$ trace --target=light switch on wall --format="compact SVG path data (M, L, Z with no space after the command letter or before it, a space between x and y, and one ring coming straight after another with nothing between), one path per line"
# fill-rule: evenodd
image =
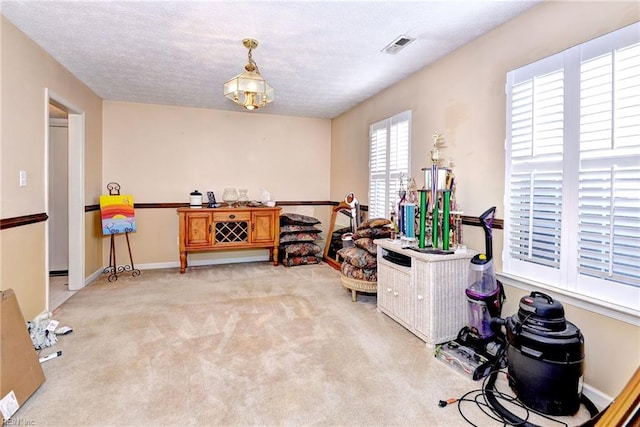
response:
M27 173L25 170L21 170L20 172L19 170L19 183L20 187L26 187L27 185Z

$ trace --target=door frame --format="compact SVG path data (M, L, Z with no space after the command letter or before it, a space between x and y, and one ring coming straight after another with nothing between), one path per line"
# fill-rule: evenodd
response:
M68 288L72 291L79 290L85 286L85 213L84 180L85 115L84 111L50 89L45 88L45 158L44 162L45 178L44 188L45 192L44 203L48 211L49 193L49 170L48 166L49 158L49 102L63 106L68 112L68 219L69 265ZM49 224L48 220L45 224L45 232L46 294L47 311L49 308Z

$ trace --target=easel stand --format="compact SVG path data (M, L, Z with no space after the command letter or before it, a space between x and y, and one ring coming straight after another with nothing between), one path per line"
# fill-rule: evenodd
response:
M116 261L115 240L115 235L112 234L110 237L110 265L104 269L103 273L109 273L108 279L109 283L118 279L118 274L131 271L133 277L138 277L141 273L139 269L135 268L132 256L128 234L128 232L125 232L125 235L129 254L130 264L118 266Z
M129 232L125 232L126 242L130 260L130 264L118 266L116 261L115 238L115 234L110 235L110 265L104 269L102 273L109 273L108 280L110 282L117 280L120 273L131 272L133 278L141 274L140 270L135 268L132 255L129 238ZM120 184L112 182L106 185L110 195L120 195Z

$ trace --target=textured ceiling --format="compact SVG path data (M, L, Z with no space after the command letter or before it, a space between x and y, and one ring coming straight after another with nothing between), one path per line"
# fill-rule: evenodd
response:
M247 50L240 40L251 36L260 42L253 56L263 76L275 89L275 102L251 114L260 113L325 118L332 118L535 5L538 1L295 1L10 1L1 0L1 13L102 98L106 100L124 101L244 111L222 95L223 82L242 72L247 60ZM394 56L380 51L400 35L415 37L415 41Z

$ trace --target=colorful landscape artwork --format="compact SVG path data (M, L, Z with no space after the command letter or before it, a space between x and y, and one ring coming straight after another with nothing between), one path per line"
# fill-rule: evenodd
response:
M136 232L136 224L134 212L134 204L132 195L100 195L100 203L102 226L103 235L108 235L132 232Z

